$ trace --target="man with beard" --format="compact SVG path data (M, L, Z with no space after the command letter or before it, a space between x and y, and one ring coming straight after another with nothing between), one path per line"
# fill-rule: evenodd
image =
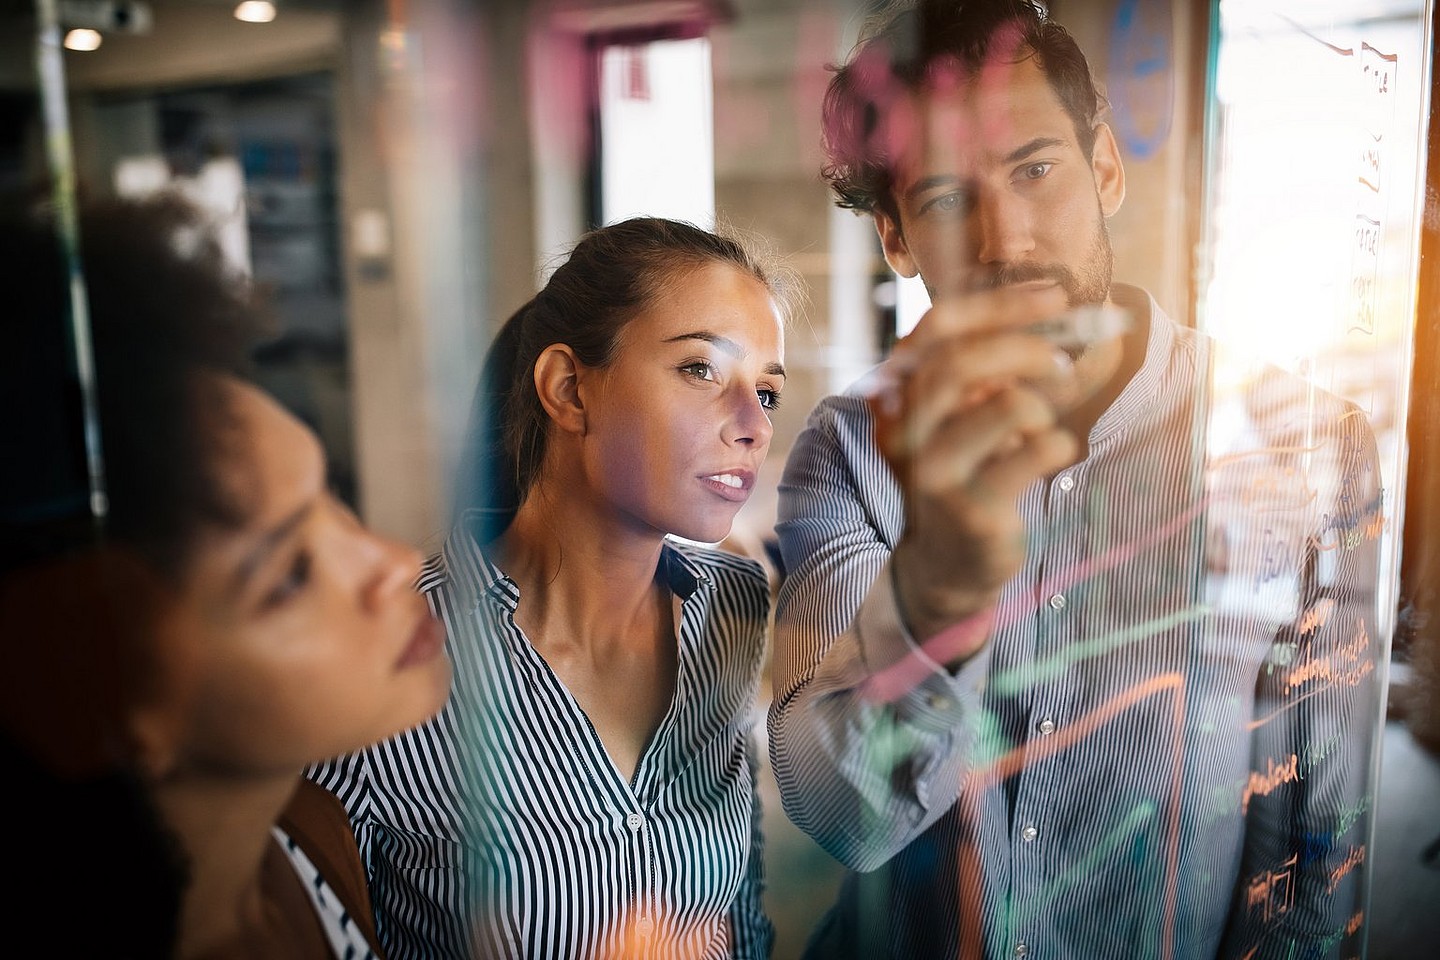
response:
M1290 957L1353 954L1360 924L1371 724L1378 718L1376 592L1381 497L1373 434L1357 409L1273 368L1244 366L1208 339L1171 321L1144 290L1113 284L1107 221L1125 198L1125 170L1082 51L1030 0L925 0L880 24L832 79L825 103L826 173L843 206L872 215L886 259L899 274L922 277L935 305L870 378L816 407L785 468L778 529L786 575L777 613L770 752L789 816L852 871L809 947L810 957ZM1041 333L1068 312L1090 336L1050 339Z

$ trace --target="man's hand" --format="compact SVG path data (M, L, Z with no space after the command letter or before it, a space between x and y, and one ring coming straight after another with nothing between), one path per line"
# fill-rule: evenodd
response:
M882 386L870 396L879 447L903 489L907 526L891 561L897 600L906 625L921 642L957 623L992 609L1003 585L1018 573L1025 556L1025 530L1016 503L1028 484L1073 462L1078 447L1073 436L1056 426L1056 413L1044 388L1071 377L1068 358L1043 338L1022 332L1025 325L1058 315L1067 308L1063 293L1053 289L1040 292L1002 290L941 299L897 347L882 371ZM977 639L948 658L952 666L974 654L986 641L985 631L978 631Z

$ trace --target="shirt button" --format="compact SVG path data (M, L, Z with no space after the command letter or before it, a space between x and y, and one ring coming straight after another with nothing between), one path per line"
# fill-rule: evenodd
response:
M638 831L644 825L644 819L639 813L632 813L627 816L626 821L627 826L632 830Z
M1037 726L1038 731L1044 736L1049 736L1055 731L1056 725L1052 718L1046 717L1041 720Z
M926 701L930 708L936 710L945 710L951 707L952 703L949 697L939 694L933 693L927 696Z
M1027 843L1035 840L1038 836L1038 829L1032 825L1022 828L1021 835L1022 839Z
M654 927L654 922L648 917L642 917L637 921L636 928L638 933L643 937L648 937L652 934Z
M1024 957L1028 955L1029 950L1028 946L1024 941L1020 941L1015 946L1013 951L1014 957Z
M1062 492L1069 492L1075 487L1075 481L1072 476L1067 474L1060 477L1058 481L1058 486Z
M1063 594L1058 593L1051 596L1048 601L1050 607L1056 610L1062 610L1066 605L1066 599Z

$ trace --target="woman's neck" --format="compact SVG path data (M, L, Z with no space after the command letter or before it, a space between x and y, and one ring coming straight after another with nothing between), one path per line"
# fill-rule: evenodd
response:
M263 880L267 853L273 846L271 829L294 794L300 774L261 780L240 780L220 775L181 773L162 781L156 788L157 801L167 824L175 832L187 855L188 881L182 904L177 957L186 958L228 955L237 943L269 939L268 932L279 920L274 892Z
M542 487L532 492L507 531L494 544L495 559L517 584L521 593L514 619L533 646L581 707L620 776L633 782L644 756L673 700L678 667L676 598L655 579L664 539L661 532L626 525L613 509L585 496L579 483L563 487L564 495Z
M583 497L559 493L540 482L530 493L511 524L490 548L497 563L519 586L528 628L547 636L568 636L583 642L635 634L636 626L654 626L657 596L655 578L665 536L660 531L636 529L596 509Z

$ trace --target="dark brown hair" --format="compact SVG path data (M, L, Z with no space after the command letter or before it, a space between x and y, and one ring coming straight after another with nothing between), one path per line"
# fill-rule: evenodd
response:
M153 803L149 777L127 721L135 707L173 697L179 669L152 628L204 523L239 519L211 473L218 450L210 414L224 409L214 373L243 374L252 336L261 327L246 285L227 273L222 255L193 209L178 199L81 205L77 278L83 279L108 509L103 525L90 519L76 328L72 326L72 257L59 238L54 210L17 197L0 199L0 287L8 298L0 322L0 461L0 633L9 638L0 667L0 760L11 773L26 830L14 852L25 875L40 878L37 892L76 878L98 908L90 923L54 929L56 954L91 955L118 942L127 956L173 955L187 870L182 848ZM21 909L48 913L46 895L21 893Z
M476 537L483 543L504 531L536 480L545 454L549 420L534 387L533 368L540 354L552 344L566 343L587 366L604 367L613 360L618 338L625 325L636 316L669 284L683 282L685 273L710 263L730 264L759 280L783 303L784 287L754 251L738 240L682 222L641 216L585 233L538 294L507 319L488 352L473 407L468 447L463 459L457 504L462 511L473 511Z
M922 92L942 71L953 70L970 77L980 70L989 58L1000 57L1016 62L1033 55L1075 127L1079 146L1088 158L1094 143L1094 129L1105 102L1092 77L1086 58L1068 31L1050 19L1044 5L1036 0L921 0L892 7L872 22L846 64L836 68L827 90L822 108L823 138L827 161L821 173L831 185L840 207L871 213L877 209L899 222L892 194L894 157L883 133L888 110L898 96Z
M249 349L262 324L243 279L233 275L195 208L176 196L142 201L109 201L82 206L79 221L79 264L86 294L108 515L100 532L106 540L133 548L163 575L178 576L193 535L204 521L236 522L235 510L210 473L217 454L212 415L220 413L218 395L197 372L246 374ZM9 299L4 322L5 351L0 402L8 412L0 442L10 463L25 464L0 483L0 525L6 536L6 567L69 549L96 531L60 518L87 515L81 391L70 324L71 274L50 210L13 198L0 202L0 283Z

